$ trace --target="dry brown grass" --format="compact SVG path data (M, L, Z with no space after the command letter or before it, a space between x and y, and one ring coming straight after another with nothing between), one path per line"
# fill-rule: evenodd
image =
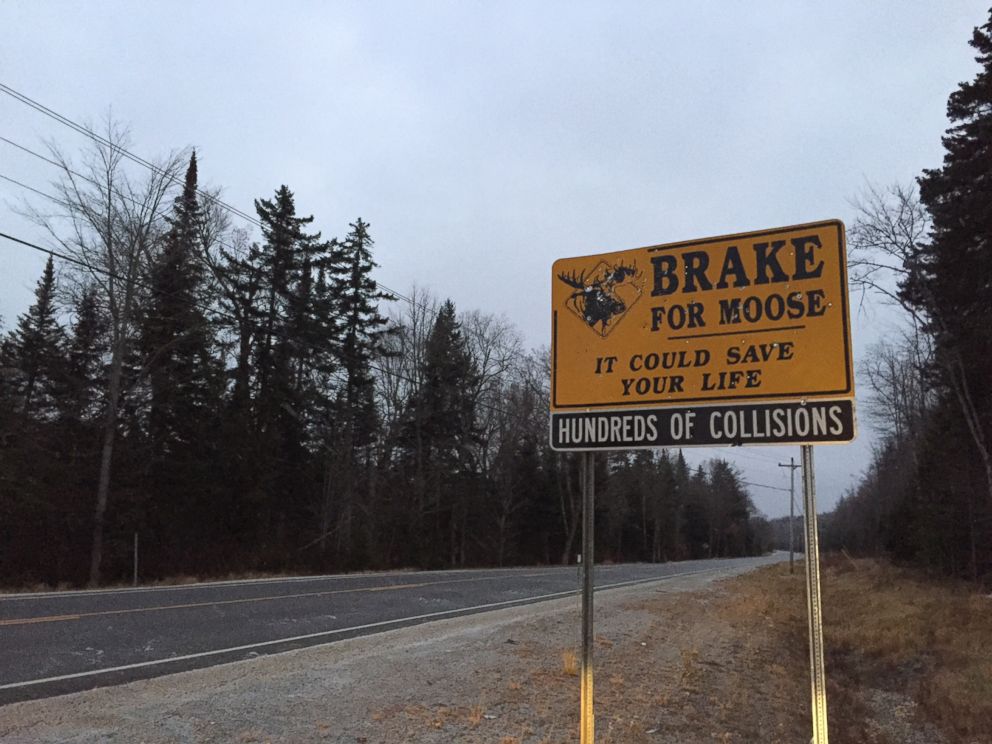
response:
M835 648L834 661L854 676L907 690L934 721L957 742L992 741L992 598L975 593L969 585L929 579L922 574L876 561L827 562L824 584L825 630L830 644Z
M577 654L574 650L568 649L562 652L562 669L563 673L569 676L577 676L579 671Z
M487 708L481 703L470 708L466 715L466 719L471 728L477 728L482 721Z
M854 560L847 556L830 556L821 563L830 727L841 741L885 741L887 737L877 721L869 725L871 691L897 695L916 702L924 720L936 724L948 742L967 744L992 740L992 598L975 594L968 585L929 579L923 574L875 560ZM768 568L734 580L734 593L722 607L732 625L759 618L779 636L783 653L780 670L798 680L808 666L808 637L802 564L791 577L785 564Z
M611 627L607 619L597 627L595 667L597 741L606 744L652 744L663 741L698 744L705 742L783 744L809 740L808 638L803 569L791 576L783 563L685 594L649 593L614 608L614 617L638 617ZM878 744L975 744L992 740L992 599L970 594L967 587L937 583L882 563L838 558L823 561L823 587L831 739ZM404 715L424 742L457 741L469 744L566 744L577 740L579 659L567 642L543 643L539 634L515 644L504 665L480 670L482 688L469 699L386 711L383 716Z

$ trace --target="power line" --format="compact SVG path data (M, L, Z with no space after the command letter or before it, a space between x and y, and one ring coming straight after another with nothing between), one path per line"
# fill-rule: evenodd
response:
M91 177L81 173L69 167L68 163L56 161L23 145L0 135L1 141L72 175L103 189L103 184ZM66 203L49 194L45 193L6 176L0 174L0 178L4 179L46 198L50 199L66 206ZM112 187L108 190L116 196L137 205L139 201L133 197L123 193L117 189ZM170 210L166 207L154 214L156 218L164 217ZM217 242L227 248L234 249L218 238Z
M114 151L118 152L133 162L147 168L158 175L168 177L171 183L178 180L178 176L172 175L153 163L131 152L125 148L94 132L87 127L76 122L5 84L0 81L0 91L12 97L33 109ZM203 198L213 202L248 221L261 227L261 222L244 212L212 195L198 189L197 193Z
M740 451L740 448L736 447L730 447L727 452L733 455L741 457L764 464L765 463L770 465L774 464L775 460L767 458L768 457L757 455L750 455Z
M43 197L51 200L64 206L68 206L68 204L62 200L24 183L0 173L0 179L4 180Z
M177 176L170 176L156 166L149 163L56 112L0 83L0 92L8 93L19 100L96 141L102 145L119 150L132 160L148 167L157 174L169 176L170 184L176 180ZM60 163L1 135L0 140L47 163L100 187L103 186L95 180L70 168L67 163ZM376 285L390 295L406 302L412 307L421 308L433 321L437 316L439 311L415 300L377 281ZM65 201L0 173L0 178L61 205L69 207ZM208 194L197 189L198 194L212 200L222 207L262 228L262 223L258 220L250 217ZM135 199L113 188L112 193L119 197L136 203ZM234 247L226 243L218 237L217 244L234 251ZM161 217L166 214L167 208L156 213L156 217ZM218 312L212 308L204 311ZM94 267L87 267L92 271Z
M772 490L781 491L788 493L790 489L779 487L764 484L745 481L740 481L745 485L764 488Z
M748 459L772 463L776 463L777 462L776 458L766 455L761 454L757 452L745 453L738 448L734 448L734 451L739 455Z
M0 140L22 151L46 162L54 166L60 167L64 167L64 165L41 154L29 148L0 135Z
M66 172L101 188L104 186L95 179L72 169L67 163L54 160L6 137L0 136L1 141ZM1 178L34 193L51 200L64 206L68 206L65 202L53 196L7 176L0 174ZM379 282L375 283L388 293L411 304L426 310L431 316L436 316L436 312L424 305L419 305L413 300ZM121 192L115 188L110 188L111 193L134 204L139 204L135 198ZM233 246L225 242L218 236L215 241L223 247L231 250L235 250ZM163 208L154 215L159 218L164 217L168 212L169 208Z
M0 81L0 91L48 117L101 144L119 152L133 162L147 168L158 175L168 176L170 184L178 179L178 176L168 174L159 167L95 132L5 84ZM233 214L262 229L264 224L258 219L211 194L197 189L199 195ZM413 306L419 307L435 317L437 312L425 305L418 303L413 299L381 283L377 283L386 291ZM28 152L27 148L15 144L14 146Z

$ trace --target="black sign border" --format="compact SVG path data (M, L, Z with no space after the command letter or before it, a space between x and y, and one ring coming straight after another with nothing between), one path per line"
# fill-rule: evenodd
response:
M844 334L844 361L846 386L843 390L787 393L776 396L767 394L733 395L715 397L625 401L602 403L558 404L557 396L558 309L552 311L552 342L551 409L561 411L580 409L603 411L625 407L677 408L689 403L715 404L727 401L745 400L775 402L797 402L804 398L820 399L844 396L853 396L853 387L846 249L843 221L837 219L722 236L716 236L684 242L658 245L618 251L637 250L655 251L680 249L708 243L771 235L783 232L808 228L836 227L838 235L837 242L841 267L840 288Z
M842 445L851 443L858 437L858 420L855 400L850 397L842 398L809 400L808 404L819 406L838 403L850 407L851 427L851 438L804 440L796 439L756 442L739 438L733 442L718 443L706 442L677 442L670 444L623 444L586 447L556 447L554 441L554 428L557 417L580 417L584 414L599 416L607 416L611 414L669 414L680 409L686 411L705 411L713 409L724 409L728 411L762 409L768 407L785 406L800 407L808 403L794 400L753 402L736 405L724 403L710 405L668 406L664 407L652 406L634 410L628 408L594 409L583 411L552 411L549 418L548 440L552 450L559 452L588 452L697 448L749 447Z

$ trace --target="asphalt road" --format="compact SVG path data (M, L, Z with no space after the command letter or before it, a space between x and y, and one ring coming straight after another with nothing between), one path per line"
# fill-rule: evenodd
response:
M0 595L0 704L105 686L314 645L436 620L562 597L578 592L578 573L576 567L544 567L517 569L382 573L209 583L185 586L31 594ZM778 554L759 559L719 559L673 563L596 566L596 590L731 567L739 570L782 559Z

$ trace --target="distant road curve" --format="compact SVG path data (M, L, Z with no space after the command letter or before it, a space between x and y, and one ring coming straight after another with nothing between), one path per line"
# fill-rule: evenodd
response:
M0 595L0 704L111 685L349 638L431 621L563 597L577 592L578 574L576 567L531 568L379 573L219 582L169 587ZM738 570L782 560L783 553L759 558L719 559L660 564L603 565L596 568L596 590L733 567Z

